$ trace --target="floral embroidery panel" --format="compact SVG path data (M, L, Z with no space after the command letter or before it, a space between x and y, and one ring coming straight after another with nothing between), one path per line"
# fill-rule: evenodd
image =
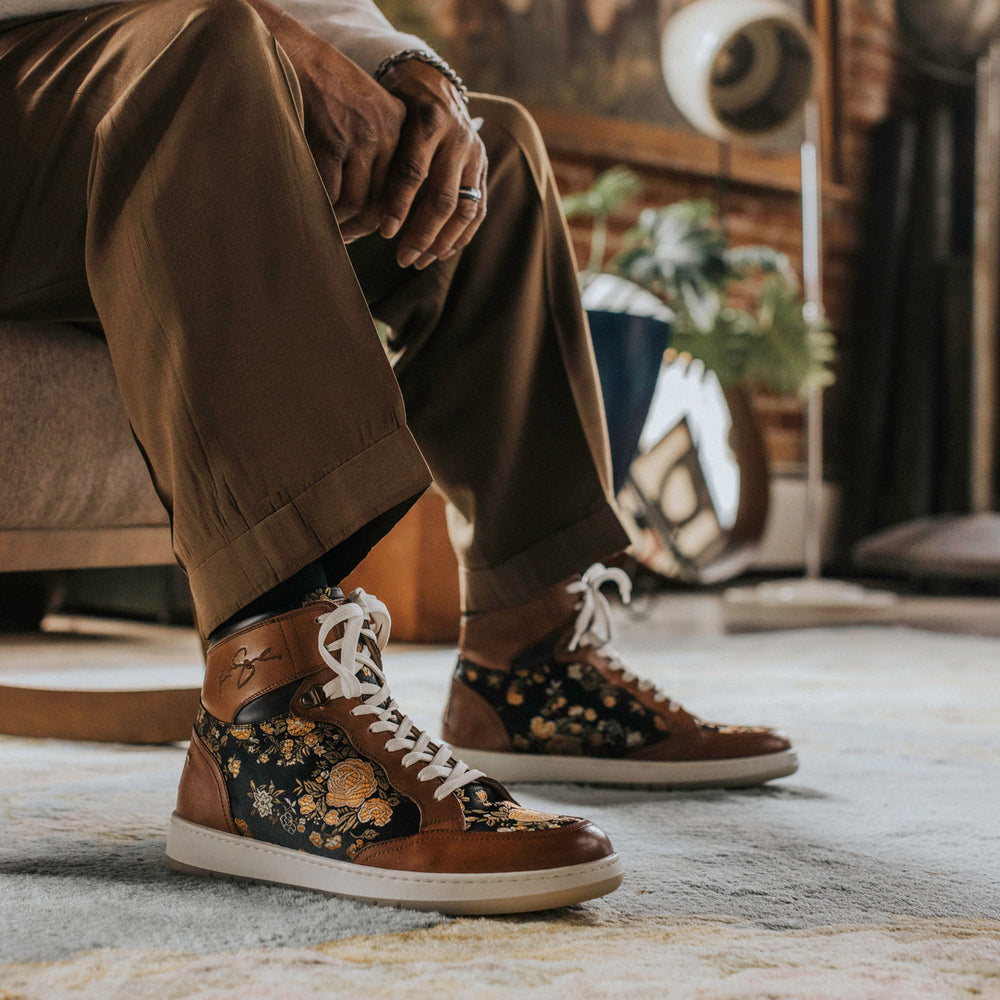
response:
M217 720L201 708L194 729L215 758L226 777L232 812L237 829L245 836L348 861L369 843L417 833L420 818L417 805L392 787L380 766L362 758L337 726L287 715L256 723L230 725Z
M666 721L635 698L624 688L611 682L590 664L583 662L563 664L554 661L554 644L550 642L528 652L513 663L509 671L488 668L460 658L456 672L457 678L485 699L499 715L515 750L532 753L612 757L662 741L669 735Z

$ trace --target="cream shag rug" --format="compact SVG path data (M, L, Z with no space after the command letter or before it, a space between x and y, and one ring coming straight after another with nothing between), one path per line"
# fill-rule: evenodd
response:
M827 629L673 640L659 635L654 614L640 622L621 614L620 649L631 666L710 719L781 724L794 738L803 764L799 774L761 789L729 792L630 792L566 786L519 786L514 792L528 805L590 816L608 832L629 867L624 887L605 899L549 914L503 919L460 919L374 908L291 890L188 878L162 868L163 835L183 759L182 748L129 748L0 738L0 999L307 1000L314 997L421 998L651 997L750 1000L895 1000L1000 999L1000 640L887 627ZM397 699L433 731L450 678L451 650L390 647L386 665ZM87 656L94 656L101 640L87 639ZM119 642L108 644L108 655L124 656Z

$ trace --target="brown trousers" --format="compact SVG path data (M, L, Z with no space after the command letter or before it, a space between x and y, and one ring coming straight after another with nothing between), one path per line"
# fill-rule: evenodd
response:
M569 243L543 146L531 120L513 102L475 98L490 159L490 215L471 245L455 257L420 272L397 268L392 245L376 236L345 246L303 133L300 89L286 58L254 12L240 0L145 0L33 20L0 34L0 317L98 321L106 338L125 408L172 523L175 554L188 574L201 626L208 631L258 595L423 491L432 476L449 500L449 526L460 564L465 608L481 611L518 603L627 544L608 493L608 458L602 406ZM369 310L394 330L392 368L374 329Z

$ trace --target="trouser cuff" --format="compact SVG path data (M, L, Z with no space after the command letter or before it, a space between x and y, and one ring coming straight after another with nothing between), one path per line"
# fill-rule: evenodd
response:
M193 568L188 567L188 576L201 631L206 634L262 594L323 555L391 509L417 497L430 485L431 477L409 430L404 426L336 468Z
M540 592L576 574L581 573L591 564L619 553L629 546L630 540L613 508L608 505L604 505L590 515L545 538L497 566L486 568L460 567L460 580L463 610L469 612L486 611L525 603L538 596Z

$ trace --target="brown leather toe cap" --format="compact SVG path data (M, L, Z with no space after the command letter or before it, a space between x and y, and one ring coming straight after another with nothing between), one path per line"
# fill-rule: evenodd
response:
M430 831L369 846L360 851L354 860L357 864L403 871L453 873L476 873L533 871L598 861L613 854L614 850L607 836L591 822L583 819L554 829L508 832L476 832Z
M785 751L791 748L790 740L772 729L702 724L695 733L682 732L646 747L628 754L629 759L653 761L678 761L719 760L761 756Z

